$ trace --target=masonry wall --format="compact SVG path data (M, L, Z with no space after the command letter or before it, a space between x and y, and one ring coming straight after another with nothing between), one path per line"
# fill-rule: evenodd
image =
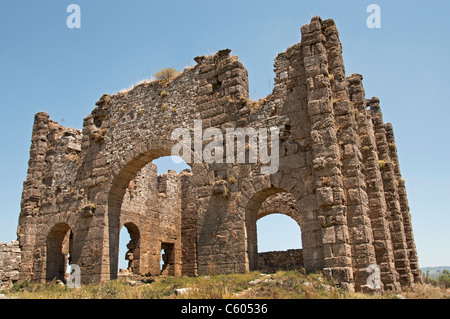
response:
M18 241L13 241L9 243L0 243L0 289L6 289L11 288L13 284L19 280L19 267L21 260L21 253Z
M181 176L173 170L157 176L157 168L155 164L149 162L130 183L124 196L121 209L120 224L128 229L131 238L130 247L126 254L122 254L119 258L126 258L129 262L129 267L132 273L153 276L161 275L161 251L165 245L173 245L171 259L166 268L166 272L172 275L181 275L181 192ZM137 231L138 237L132 233Z
M294 270L299 270L303 269L303 254L301 249L295 249L297 250L278 251L266 252L258 253L258 270L264 273L274 273L281 270L285 271Z

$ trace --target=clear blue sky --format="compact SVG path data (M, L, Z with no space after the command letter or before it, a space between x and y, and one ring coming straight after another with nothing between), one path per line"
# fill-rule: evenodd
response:
M78 1L6 1L0 2L0 132L1 136L0 179L0 242L15 240L22 187L26 174L34 113L45 110L55 120L66 126L82 128L83 118L91 112L102 93L114 93L152 75L164 67L183 68L192 64L195 56L215 53L218 49L231 48L249 70L250 92L253 99L267 96L273 84L273 61L276 55L300 40L300 27L316 15L335 20L339 28L347 74L358 73L363 74L367 97L380 97L385 121L394 125L402 172L407 186L417 247L421 266L450 265L450 209L446 199L450 194L449 101L450 83L449 78L450 26L448 22L450 1L363 1L324 1L212 1ZM261 250L298 247L298 235L292 220L287 231L282 221L263 224L262 219L259 233ZM382 29L370 29L366 26L367 6L376 2L381 8ZM81 29L70 29L66 27L67 5L75 3L81 7ZM289 235L282 243L280 233ZM269 224L280 229L268 231Z

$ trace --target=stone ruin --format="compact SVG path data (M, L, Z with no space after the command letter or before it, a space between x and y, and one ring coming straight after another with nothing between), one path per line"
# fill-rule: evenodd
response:
M19 268L21 260L21 252L18 241L13 241L9 243L0 243L0 290L11 288L12 284L19 280Z
M121 228L126 226L131 238L126 256L129 271L143 276L186 275L192 276L220 273L243 273L251 270L302 267L308 272L321 270L346 290L371 291L369 265L379 265L382 288L396 291L422 283L404 180L401 175L392 125L384 123L378 98L366 99L361 74L346 75L338 32L333 20L323 20L317 16L301 28L301 42L290 47L275 58L275 80L272 94L256 102L249 99L248 73L241 62L226 49L211 56L195 57L197 64L170 79L143 82L128 90L112 95L104 94L84 121L82 130L66 128L51 120L46 112L36 114L33 128L28 173L24 186L17 234L21 249L20 280L44 281L64 278L68 262L80 266L82 284L117 279L119 234ZM158 176L153 160L172 154L171 132L180 127L192 128L194 120L202 119L203 128L241 128L278 127L280 131L279 168L275 174L261 174L260 163L192 163L190 169L178 173L172 171ZM286 252L258 253L256 221L271 213L286 214L296 221L301 229L302 249ZM164 266L160 266L162 250Z

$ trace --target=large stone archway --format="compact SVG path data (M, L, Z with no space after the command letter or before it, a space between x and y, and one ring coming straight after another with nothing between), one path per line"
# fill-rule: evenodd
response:
M67 223L74 234L73 248L74 262L80 266L82 283L114 279L117 272L117 251L120 226L131 221L140 229L140 273L154 275L155 259L162 247L173 247L173 267L175 275L244 272L254 268L254 252L249 237L260 206L268 196L283 192L291 193L300 212L304 261L307 270L321 269L344 288L370 290L368 266L379 264L384 287L394 290L421 282L404 181L401 177L392 127L383 122L378 98L366 100L361 75L346 76L337 28L333 21L315 17L302 28L302 40L275 58L275 85L272 94L257 102L249 100L248 74L241 62L226 49L211 56L195 57L196 65L165 81L143 82L128 90L102 96L93 112L85 118L82 131L66 128L53 121L44 113L35 114L27 179L24 184L18 230L18 237L22 253L21 278L31 278L35 269L42 269L41 253L45 248L43 237L53 220ZM149 187L150 195L139 214L123 208L123 198L138 173L156 158L171 155L171 133L178 128L193 129L195 120L201 120L203 129L212 128L224 133L229 129L277 129L280 133L276 171L266 174L260 170L267 162L192 162L192 171L160 178L177 191L165 194L153 186ZM199 155L197 147L205 144L191 144L192 154ZM277 144L270 140L267 149ZM158 179L149 172L149 179ZM167 207L174 207L172 214Z
M121 168L117 169L118 173L113 176L109 191L105 211L107 211L108 239L109 246L107 254L109 261L110 278L113 279L117 277L118 269L118 258L119 236L122 214L122 205L125 194L131 182L135 179L137 175L143 168L154 160L162 156L166 156L170 155L172 141L161 141L151 141L140 146L132 150L129 154L125 155L126 164ZM146 228L146 225L153 225L152 218L144 213L138 216L138 224L143 226L143 233L159 232L158 230ZM142 264L140 271L143 274L150 272L151 267L148 265L146 269ZM143 264L148 263L151 261L143 261ZM105 262L104 267L108 267ZM139 149L139 153L135 152ZM142 254L145 255L145 250Z

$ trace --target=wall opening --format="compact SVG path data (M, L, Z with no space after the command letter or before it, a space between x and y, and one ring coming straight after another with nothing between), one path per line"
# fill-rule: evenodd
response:
M303 256L301 240L301 231L299 226L294 219L284 214L278 213L273 213L260 218L257 222L257 232L258 262L257 269L262 272L269 273L273 273L280 270L294 270L304 268L303 263Z
M166 276L174 276L175 274L174 264L175 258L175 253L174 244L172 243L161 243L161 275Z
M127 246L131 239L128 231L126 227L122 227L120 231L119 238L119 251L118 255L119 255L118 265L119 269L119 273L126 272L128 269L128 262L125 257L126 253L128 250Z
M119 240L120 244L119 249L119 272L125 272L134 274L138 274L140 271L140 233L138 227L132 223L126 223L122 228L120 232L120 236Z
M168 170L173 170L177 172L178 173L185 169L190 169L190 167L181 157L175 156L165 156L157 159L152 162L153 164L157 165L158 173L159 174L161 174L170 171Z
M133 273L148 276L160 275L161 271L159 253L161 240L170 241L174 236L173 231L182 227L173 227L175 220L169 216L161 217L161 211L167 211L167 207L172 207L171 203L179 191L176 185L172 187L172 180L176 181L176 177L170 176L158 183L158 174L162 171L172 169L174 173L190 167L179 158L172 159L170 155L172 141L165 142L158 139L155 144L165 147L161 149L151 149L151 142L144 144L149 150L135 156L122 169L115 177L110 188L108 204L109 252L109 261L110 279L116 279L119 271L119 262L121 262L121 268L125 267ZM120 233L121 225L125 225L130 237L130 241L121 245L127 247L122 249L119 257ZM164 183L168 188L163 190ZM122 256L125 249L126 253ZM169 232L168 236L165 232Z
M257 220L257 235L258 253L272 251L285 251L295 249L302 249L301 234L301 230L298 224L289 216L279 213L273 213Z
M46 281L59 280L66 282L69 275L68 272L68 266L71 262L72 257L71 255L73 244L73 235L68 225L63 223L56 224L49 233L46 244Z
M248 271L259 270L266 272L274 272L278 270L285 270L301 268L303 265L303 253L301 249L301 235L300 222L301 216L295 199L291 194L282 189L272 188L264 189L254 195L250 200L246 210L246 221L247 243L246 249L248 266ZM268 249L270 252L261 252ZM275 225L279 229L273 229ZM259 243L265 246L259 247ZM258 241L258 237L263 238Z

